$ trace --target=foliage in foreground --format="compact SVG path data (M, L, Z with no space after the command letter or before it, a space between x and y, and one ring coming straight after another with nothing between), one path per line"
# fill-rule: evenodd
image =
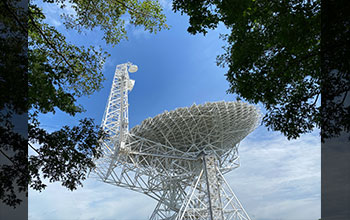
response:
M92 120L88 118L83 119L76 125L72 127L64 126L55 132L49 132L40 126L39 115L61 111L73 117L85 111L83 107L77 103L79 97L88 96L101 89L103 80L102 67L109 54L100 48L79 46L67 41L66 37L53 26L45 23L45 15L41 8L33 1L29 2L28 10L18 1L1 1L0 6L2 12L0 16L2 25L0 38L1 56L1 62L0 69L3 74L0 78L0 128L1 154L7 159L7 163L0 165L0 199L9 206L15 207L22 201L16 197L16 191L27 193L28 184L34 190L42 190L46 187L41 178L46 178L51 182L60 181L62 185L71 190L76 189L86 177L89 170L94 167L93 159L101 156L99 141L106 136ZM103 38L107 44L114 46L122 40L127 38L125 23L143 27L147 32L156 33L163 29L168 29L162 9L157 1L116 0L91 1L87 0L43 0L44 3L57 5L62 9L69 6L74 10L74 14L62 14L66 29L74 29L80 33L86 30L93 30L97 28L103 31ZM11 123L18 116L25 117L28 111L28 137ZM37 153L30 156L28 161L26 150L28 145Z
M305 133L311 132L315 127L320 128L322 124L332 124L322 128L322 139L337 136L341 130L349 130L349 123L341 119L349 118L350 109L344 105L344 93L349 90L349 79L348 68L335 63L349 63L346 59L346 54L338 53L334 56L321 56L320 50L321 44L320 38L321 30L321 4L319 0L305 1L290 0L284 1L254 0L222 0L189 1L173 0L173 10L189 15L189 23L188 32L192 34L207 33L209 29L216 29L219 23L225 24L230 33L221 35L222 39L226 42L225 53L217 57L217 65L224 67L228 66L227 79L231 85L227 93L234 93L251 103L261 103L267 111L261 122L274 131L279 131L289 139L294 139ZM334 36L324 36L332 39L330 45L323 45L324 51L339 49L346 44L347 24L339 22L339 27L328 27ZM323 109L320 105L321 89L324 96L329 95L328 100L340 100L331 104L322 103ZM340 74L329 74L333 69L338 69ZM323 59L323 68L321 72L321 58ZM332 16L336 17L341 16L335 12ZM342 7L340 2L337 7ZM334 35L341 32L339 36Z

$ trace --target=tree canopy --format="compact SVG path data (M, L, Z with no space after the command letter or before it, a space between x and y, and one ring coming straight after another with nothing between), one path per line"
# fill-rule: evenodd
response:
M106 135L92 119L87 118L81 119L79 124L72 127L64 126L55 132L48 132L41 126L38 116L41 114L54 113L59 110L72 116L86 111L77 101L79 97L90 95L101 89L104 78L102 71L103 64L109 55L107 51L91 46L78 46L73 42L68 42L65 36L54 27L45 22L45 12L39 7L35 1L29 1L28 9L16 1L1 1L1 28L1 63L7 65L0 65L1 71L4 75L0 79L1 90L0 115L0 139L3 144L0 146L1 154L11 162L0 166L0 199L6 204L14 207L21 202L16 196L15 190L26 191L28 185L35 190L42 190L46 187L41 178L47 178L50 182L59 181L70 190L76 189L86 177L89 170L94 167L93 158L97 158L101 155L99 143ZM44 3L57 5L61 8L70 7L76 12L72 14L62 14L65 27L80 32L97 29L103 31L103 39L108 44L115 46L122 40L127 38L126 23L143 28L151 33L156 33L163 29L168 29L165 16L159 3L152 0L141 1L135 0L105 0L101 1L79 0L43 0ZM28 111L28 138L18 133L10 120L17 114L24 114ZM28 162L26 154L23 150L27 148L27 144L37 153L30 156ZM10 83L14 89L7 89Z
M186 1L174 0L173 10L189 15L189 23L188 32L192 34L206 33L211 29L216 29L219 23L223 23L231 33L221 35L222 40L226 41L225 52L217 57L217 64L222 67L228 67L227 78L230 84L229 93L234 93L247 101L255 104L261 103L267 111L262 121L268 128L282 133L289 139L298 138L301 134L310 132L316 127L320 128L321 122L320 114L321 110L319 103L320 99L322 78L320 62L320 38L321 30L320 19L320 0L302 1L293 0L281 1L257 0L225 0L221 1L213 0L198 1L190 0Z

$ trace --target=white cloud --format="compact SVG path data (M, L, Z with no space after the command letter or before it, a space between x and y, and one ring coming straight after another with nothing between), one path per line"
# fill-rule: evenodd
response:
M142 38L145 39L149 39L151 35L152 34L148 31L144 30L144 28L142 27L133 27L132 30L132 35L138 39Z
M46 17L46 19L45 19L47 23L57 28L58 27L60 27L63 23L61 18L60 15L64 13L65 14L70 14L75 15L76 13L72 6L72 4L68 2L65 3L65 6L62 10L57 4L53 3L45 3L41 1L37 1L39 2L36 2L39 6L43 8L43 11Z
M159 0L160 5L161 5L164 10L164 11L168 11L172 10L172 1L168 0Z
M268 220L278 220L276 219L285 220L315 220L319 219L321 213L319 207L318 209L319 202L312 199L305 199L293 200L285 199L277 203L265 202L265 204L256 208L253 213L252 217L255 215L260 217L255 219Z
M40 220L55 219L59 220L82 219L96 219L100 220L105 219L119 219L123 220L132 219L147 219L147 217L152 211L156 204L152 199L139 193L127 190L90 179L85 182L84 187L72 192L69 191L63 187L56 183L50 184L46 190L41 193L30 191L29 196L29 220Z
M226 176L233 189L238 195L247 211L255 219L300 219L318 219L320 215L320 139L316 130L313 134L308 134L297 140L288 141L284 136L273 133L261 132L262 128L258 128L260 135L249 136L243 142L240 147L241 167L233 171ZM260 141L255 137L261 137Z

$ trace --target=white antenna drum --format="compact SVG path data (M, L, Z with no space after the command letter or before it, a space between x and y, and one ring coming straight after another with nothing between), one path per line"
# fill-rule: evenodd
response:
M137 65L131 65L129 68L129 72L132 73L136 72L138 69Z
M224 177L224 174L238 167L239 163L238 146L241 140L254 130L258 126L260 119L260 112L255 106L240 102L217 102L176 109L170 112L166 111L152 118L147 119L128 131L128 92L134 83L129 77L128 72L137 70L137 66L130 63L126 63L117 66L117 68L102 123L102 127L109 135L109 139L102 142L104 151L104 156L96 161L95 176L104 182L143 193L158 201L157 205L150 218L154 220L167 219L177 220L200 219L251 220Z

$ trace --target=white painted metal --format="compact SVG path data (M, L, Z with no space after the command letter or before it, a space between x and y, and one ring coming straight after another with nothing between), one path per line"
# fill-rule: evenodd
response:
M158 204L149 219L155 220L162 219L223 219L246 220L250 219L225 179L223 175L239 166L238 146L240 141L257 127L260 119L260 113L254 106L241 102L215 102L178 109L160 114L153 118L149 118L129 131L128 126L128 94L135 82L129 78L128 71L138 70L130 63L117 65L117 67L102 123L103 128L110 136L109 140L103 142L104 156L96 161L95 177L107 183L133 190L143 193L157 200Z

